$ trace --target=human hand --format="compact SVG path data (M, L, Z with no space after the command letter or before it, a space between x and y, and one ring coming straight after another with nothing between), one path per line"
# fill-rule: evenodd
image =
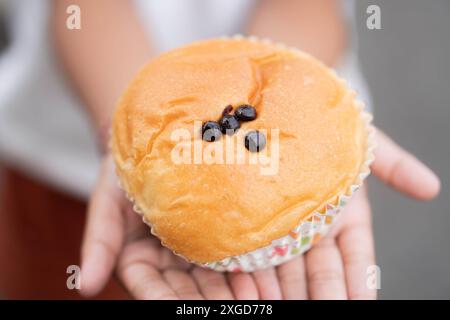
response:
M367 286L367 268L375 264L375 260L371 220L371 215L366 186L358 191L341 213L339 219L330 232L316 244L304 255L286 264L279 267L279 269L290 268L291 272L289 282L294 298L329 299L374 299L377 295L376 289L372 289ZM379 130L376 137L378 146L375 152L375 161L372 166L373 174L393 188L414 198L421 200L428 200L433 198L438 194L440 186L439 180L434 173L413 156L402 149ZM298 265L292 268L289 264Z
M82 250L82 293L88 296L94 295L102 289L115 269L118 277L133 297L141 299L236 299L299 299L310 298L315 299L376 298L376 291L366 287L367 267L374 264L374 252L370 210L365 188L357 193L343 211L339 220L329 234L304 255L296 258L278 267L258 271L250 274L242 273L226 274L204 269L189 264L160 245L159 240L149 235L148 227L143 224L139 216L133 212L129 201L124 198L123 193L117 186L111 156L106 156L103 162L101 173L89 207L88 218ZM376 159L372 167L373 173L382 180L394 188L415 198L425 200L433 198L439 191L439 180L431 171L411 155L399 147L382 133L377 133L378 147L375 152Z
M109 154L104 160L97 185L91 199L82 250L82 284L81 293L87 296L92 296L98 293L106 284L114 270L120 280L133 297L140 299L254 299L262 298L271 299L281 299L281 293L273 288L277 286L277 278L274 267L251 274L240 273L228 274L205 269L186 262L161 245L159 239L150 235L149 228L142 222L142 218L132 210L131 203L124 196L123 191L118 188L111 157Z

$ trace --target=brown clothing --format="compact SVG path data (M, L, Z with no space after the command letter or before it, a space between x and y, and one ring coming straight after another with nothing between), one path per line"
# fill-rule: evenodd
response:
M30 178L11 168L2 168L0 176L0 298L13 299L77 299L81 298L77 290L68 290L66 282L69 275L65 271L69 265L80 265L80 247L85 219L86 203L75 199ZM128 298L127 294L118 284L116 280L112 280L97 298L102 299L111 299Z

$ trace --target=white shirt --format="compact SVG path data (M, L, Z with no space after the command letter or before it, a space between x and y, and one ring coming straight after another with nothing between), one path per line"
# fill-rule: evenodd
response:
M51 44L49 28L50 0L0 0L2 4L6 4L11 19L7 21L11 42L8 48L0 54L0 157L34 177L81 198L87 198L94 184L99 164L99 156L96 150L94 134L83 108L64 78ZM231 0L192 0L188 1L170 0L135 0L136 11L158 51L164 51L195 40L239 33L255 1ZM338 73L350 82L350 85L369 101L368 91L359 70L355 53L350 49L349 54L338 69ZM347 6L347 14L351 17L351 7Z

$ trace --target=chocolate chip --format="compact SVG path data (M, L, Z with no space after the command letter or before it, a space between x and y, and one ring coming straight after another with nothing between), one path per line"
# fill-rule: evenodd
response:
M246 134L245 139L245 147L251 152L258 152L264 148L266 144L266 140L265 135L256 130L257 131L252 131Z
M236 109L235 114L238 120L243 121L251 121L255 119L257 115L254 107L250 105L241 105Z
M225 115L219 120L219 124L222 130L222 133L226 133L227 135L231 135L235 133L240 127L240 124L236 117L232 115Z
M231 113L231 112L233 109L232 105L229 105L225 107L222 113L223 116L228 114Z
M202 129L202 136L203 140L210 142L212 142L218 140L222 136L221 129L220 125L216 122L212 121L208 121L203 124Z

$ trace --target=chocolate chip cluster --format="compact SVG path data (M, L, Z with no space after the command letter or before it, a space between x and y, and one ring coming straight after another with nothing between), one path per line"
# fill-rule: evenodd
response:
M230 104L223 110L221 118L217 121L208 121L203 124L202 129L202 136L205 141L211 142L219 140L222 134L233 135L240 127L242 122L251 121L256 119L257 115L255 108L253 106L245 104L238 107L232 115L233 108ZM244 144L247 149L252 152L258 152L263 149L266 143L265 135L256 130L246 134Z

